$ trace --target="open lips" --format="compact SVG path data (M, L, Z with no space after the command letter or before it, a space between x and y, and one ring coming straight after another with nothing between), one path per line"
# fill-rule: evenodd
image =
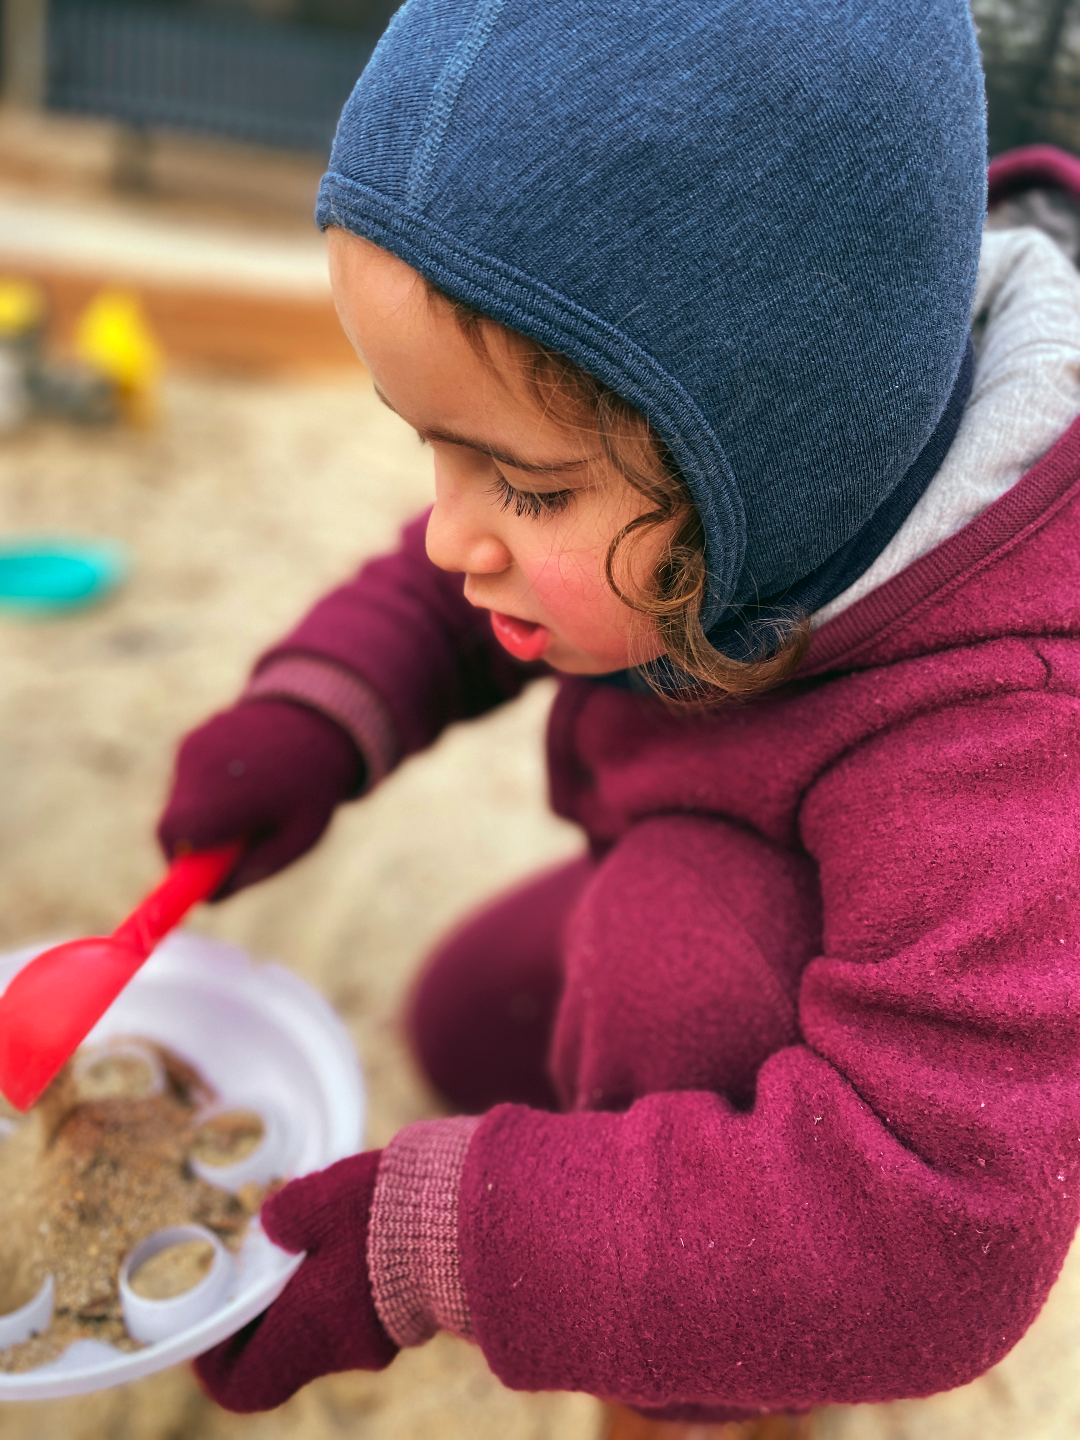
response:
M537 622L529 621L499 612L491 611L492 628L497 639L510 654L522 661L534 661L540 659L547 648L552 634L547 627Z

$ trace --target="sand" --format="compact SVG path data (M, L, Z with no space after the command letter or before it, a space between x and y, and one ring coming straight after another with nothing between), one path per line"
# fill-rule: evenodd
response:
M196 1131L190 1151L191 1157L205 1165L222 1167L233 1166L253 1153L264 1140L265 1127L261 1117L250 1111L230 1110L209 1117Z
M136 1054L119 1053L105 1055L90 1061L80 1072L78 1082L80 1098L87 1100L105 1100L114 1098L145 1099L154 1094L159 1087L157 1070L149 1059Z
M193 1289L206 1275L212 1266L215 1253L214 1248L207 1240L186 1240L167 1247L143 1262L130 1277L130 1289L140 1297L151 1300L171 1299Z
M54 1278L55 1310L52 1323L43 1333L0 1351L0 1372L21 1373L59 1357L76 1338L98 1339L124 1350L138 1348L124 1325L117 1281L122 1263L138 1243L167 1228L192 1222L214 1232L230 1250L237 1251L267 1187L245 1185L235 1195L194 1174L188 1162L198 1118L211 1093L189 1064L154 1046L151 1065L128 1054L80 1066L79 1057L59 1075L37 1106L0 1145L0 1213L4 1218L0 1273L0 1312L9 1312L30 1299L48 1273ZM133 1286L151 1299L190 1289L191 1256L180 1247L172 1247L150 1262L149 1290Z

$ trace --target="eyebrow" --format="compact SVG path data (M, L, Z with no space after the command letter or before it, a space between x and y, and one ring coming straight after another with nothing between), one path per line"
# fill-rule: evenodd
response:
M590 463L591 456L576 460L558 461L531 461L483 442L449 431L432 428L418 429L417 432L423 440L456 445L481 453L504 465L528 473L541 475L571 472L583 468ZM398 413L376 385L375 392L380 402L394 413Z

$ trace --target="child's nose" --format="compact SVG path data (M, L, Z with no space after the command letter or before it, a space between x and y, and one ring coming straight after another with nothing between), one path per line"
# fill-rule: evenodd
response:
M512 556L506 545L490 527L490 514L487 506L473 506L460 497L439 498L436 502L429 517L426 535L426 548L429 559L438 567L447 571L471 574L499 574L512 564Z

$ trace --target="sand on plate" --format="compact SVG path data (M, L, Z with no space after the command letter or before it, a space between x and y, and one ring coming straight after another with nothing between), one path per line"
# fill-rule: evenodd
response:
M230 1109L215 1114L203 1120L195 1131L189 1153L191 1158L212 1168L233 1166L254 1153L265 1137L265 1126L261 1116L251 1111L240 1109Z
M213 1263L215 1252L213 1245L208 1240L190 1239L170 1245L144 1261L131 1274L129 1280L130 1289L141 1298L160 1301L174 1298L194 1288L205 1278Z
M118 1286L121 1265L138 1244L163 1229L193 1222L213 1232L230 1250L237 1251L268 1187L249 1184L234 1194L195 1174L189 1162L201 1111L215 1095L191 1066L164 1048L142 1041L146 1058L137 1063L162 1077L165 1084L148 1092L131 1053L103 1056L82 1068L77 1054L37 1104L0 1145L0 1214L3 1218L3 1239L0 1243L0 1285L7 1256L13 1296L29 1300L47 1274L54 1280L55 1304L52 1322L42 1333L0 1351L0 1373L23 1373L58 1357L76 1339L97 1339L123 1350L139 1348L124 1325ZM190 1252L173 1247L150 1273L151 1299L181 1292L195 1262ZM93 1083L95 1068L107 1075L111 1086L103 1095ZM0 1308L15 1309L0 1292ZM117 1063L110 1076L106 1069L111 1059Z
M158 1072L148 1055L121 1052L107 1054L91 1059L78 1076L79 1097L85 1100L104 1100L116 1098L145 1099L152 1095L159 1086Z

